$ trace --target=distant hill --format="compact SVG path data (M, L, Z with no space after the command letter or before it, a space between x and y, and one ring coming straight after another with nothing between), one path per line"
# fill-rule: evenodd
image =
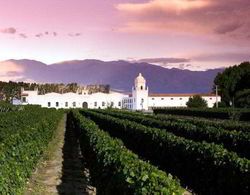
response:
M146 63L132 63L125 61L110 61L106 62L98 60L81 60L69 61L48 65L38 61L23 59L25 60L10 60L1 62L0 66L4 66L5 63L11 63L15 65L15 67L19 67L19 72L12 71L9 75L13 76L18 75L17 81L30 80L37 82L66 83L71 83L75 82L86 85L89 84L110 84L111 88L130 92L134 81L135 77L141 72L146 79L150 92L167 93L202 93L211 92L213 81L218 72L224 71L221 69L213 69L205 71L195 71L176 69L177 68L169 69Z

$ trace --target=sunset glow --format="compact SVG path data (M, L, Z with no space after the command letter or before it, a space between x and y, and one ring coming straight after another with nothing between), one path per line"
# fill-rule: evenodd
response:
M250 0L222 0L218 1L210 0L108 0L104 1L96 0L46 0L42 1L32 0L0 0L0 61L11 59L32 59L41 61L48 64L67 60L84 59L116 60L120 59L124 60L139 61L143 59L155 59L156 63L169 68L182 66L192 70L201 70L234 65L250 59ZM182 62L167 62L168 58L187 59ZM166 59L160 63L159 59Z

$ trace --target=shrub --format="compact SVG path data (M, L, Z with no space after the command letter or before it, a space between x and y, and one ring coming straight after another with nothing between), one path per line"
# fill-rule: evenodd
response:
M206 108L207 106L207 101L203 99L200 95L194 95L194 96L189 98L188 102L186 103L187 107L192 108Z
M238 114L240 115L239 118L240 121L250 121L250 110L248 109L222 109L224 108L218 109L210 109L188 108L155 108L154 111L155 114L167 114L180 115L187 116L202 117L206 118L223 119L230 119L231 113L234 112L239 112Z
M25 111L21 111L19 116L16 121L15 118L8 118L9 121L7 121L8 131L4 131L2 134L2 129L0 129L1 138L0 149L0 194L22 194L23 189L26 183L43 152L47 146L48 142L52 139L54 131L59 121L62 117L62 112L58 112L54 110L42 109L32 110L28 109ZM14 112L9 114L17 114Z
M109 116L89 111L81 111L81 113L89 117L93 120L103 129L109 132L111 135L122 139L126 146L127 147L141 156L148 159L154 164L180 178L184 183L192 188L196 192L202 194L248 194L249 190L250 173L249 168L250 164L249 160L243 158L239 158L235 153L229 152L221 146L204 142L201 143L179 137L167 132L154 128L150 128L134 122L119 119Z
M100 194L182 194L184 191L176 180L174 180L172 176L160 171L155 167L141 160L133 153L125 148L123 144L120 140L111 138L108 134L102 131L91 121L83 117L77 111L73 111L68 114L68 127L75 131L79 138L82 151L90 169L90 173L92 180L97 188L97 193Z
M157 118L149 117L141 114L121 113L113 111L107 111L95 110L97 112L110 115L118 118L125 119L139 123L150 127L154 127L159 128L172 133L178 136L184 137L196 141L202 141L213 142L217 144L221 144L227 149L236 152L241 156L245 157L250 158L250 150L249 152L250 144L250 134L248 133L233 131L228 131L221 128L209 126L205 124L200 124L199 126L189 123L180 121L176 121L166 120L164 121Z

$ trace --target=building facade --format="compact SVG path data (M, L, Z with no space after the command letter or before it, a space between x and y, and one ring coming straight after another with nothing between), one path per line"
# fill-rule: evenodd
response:
M42 107L55 108L65 108L63 109L72 108L89 108L91 109L98 108L102 109L110 107L114 108L123 109L121 108L132 110L147 110L151 109L155 107L186 107L187 100L195 95L201 95L201 97L207 101L208 107L213 107L217 100L219 103L221 100L220 96L216 97L216 95L212 94L150 94L145 78L140 73L135 79L131 94L128 94L111 91L108 93L101 93L101 92L90 94L85 91L75 93L71 93L73 92L60 94L61 93L48 93L43 95L39 95L37 90L29 91L22 89L21 94L21 104L24 105L30 104L35 105L41 105Z

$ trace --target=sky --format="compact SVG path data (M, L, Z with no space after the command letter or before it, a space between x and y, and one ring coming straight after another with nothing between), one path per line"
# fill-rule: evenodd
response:
M250 0L41 0L0 0L0 61L11 59L29 59L38 60L48 64L69 60L98 59L106 61L115 60L125 60L143 62L148 62L170 68L175 67L184 69L199 70L231 66L250 59Z

